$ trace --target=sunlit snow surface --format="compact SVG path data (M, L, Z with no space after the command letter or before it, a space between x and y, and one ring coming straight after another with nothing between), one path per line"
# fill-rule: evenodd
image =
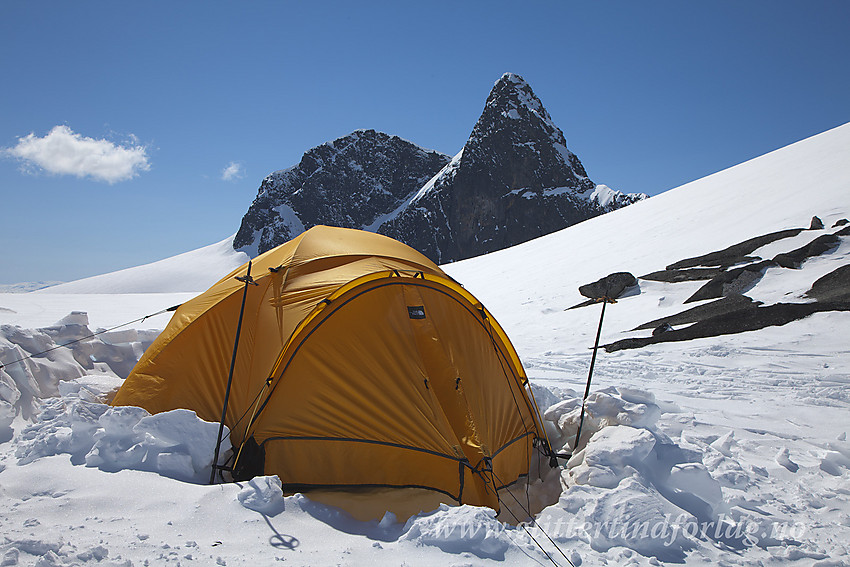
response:
M842 565L850 563L850 416L850 313L829 312L778 327L736 335L665 344L598 355L583 436L590 441L561 471L515 494L534 503L561 492L536 518L575 565L653 565L684 562L690 565ZM117 385L124 367L169 319L164 314L92 341L101 362L91 363L84 350L68 348L5 369L0 380L0 565L268 565L278 561L298 565L376 564L381 565L552 564L528 538L534 534L560 566L569 563L540 532L499 523L490 509L446 506L411 518L358 522L343 512L300 495L281 498L275 476L246 483L205 487L215 430L185 410L152 417L126 408L108 409L97 398ZM827 228L773 243L754 253L765 258L802 246L850 214L850 124L634 205L507 250L444 267L491 310L511 337L535 386L553 442L572 442L601 306L564 310L583 300L576 288L616 270L643 275L682 259L713 251L754 236L787 228L808 227L812 215L820 216ZM145 291L179 291L155 286L175 264L166 262L69 284L78 294L0 294L0 325L0 347L3 362L72 337L85 320L88 329L107 328L181 302L208 285L199 280L181 293L133 293L130 282L147 282ZM601 342L649 333L628 331L641 324L685 309L682 304L703 282L670 284L640 280L640 290L607 307ZM772 267L747 295L766 304L799 300L815 279L850 261L850 237L835 250L807 261L799 271ZM210 283L226 274L238 260L217 245L184 256L182 265L191 272L196 258ZM72 311L87 311L63 320Z

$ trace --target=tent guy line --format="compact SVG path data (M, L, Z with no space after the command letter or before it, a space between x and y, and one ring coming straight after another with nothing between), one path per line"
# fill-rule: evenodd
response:
M30 354L24 357L8 362L4 363L0 360L0 370L6 367L37 357L39 357L48 353L98 336L138 322L143 322L147 319L156 316L169 312L175 312L181 305L176 305L151 314L108 328L103 329L71 341L57 345L39 352Z

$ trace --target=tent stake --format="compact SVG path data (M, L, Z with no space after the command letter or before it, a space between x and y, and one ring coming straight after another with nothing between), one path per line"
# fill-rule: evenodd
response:
M578 445L580 438L585 412L586 400L589 394L591 384L591 380L597 354L606 305L609 301L613 303L614 301L605 296L601 298L602 304L602 309L597 330L590 367L583 399L579 423L577 431L572 455L578 451Z
M237 277L238 280L244 282L243 294L232 356L221 417L219 427L218 435L211 469L211 473L209 482L210 486L214 483L216 470L219 469L218 461L223 431L229 399L236 360L248 288L249 285L258 285L251 277L251 270L252 262L249 261L246 275L243 277Z

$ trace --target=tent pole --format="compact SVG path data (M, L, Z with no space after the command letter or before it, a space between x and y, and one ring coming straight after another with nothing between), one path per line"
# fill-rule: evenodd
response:
M606 304L611 300L606 296L602 298L602 309L599 321L590 367L583 399L579 423L572 454L577 453L585 412L586 400L589 394L591 384L591 380L597 354L605 311Z
M235 278L244 282L243 294L232 356L221 417L211 470L209 484L212 485L215 479L215 473L218 468L218 461L224 425L231 389L239 342L248 288L249 284L258 285L251 277L251 270L252 262L249 260L246 276Z

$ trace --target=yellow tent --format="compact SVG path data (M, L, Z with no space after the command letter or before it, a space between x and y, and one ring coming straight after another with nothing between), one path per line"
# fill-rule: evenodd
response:
M203 420L220 421L243 297L245 305L225 420L235 449L243 448L234 470L278 475L287 492L326 488L385 487L418 487L440 492L457 502L498 507L497 490L526 474L536 446L549 446L519 358L500 326L471 294L422 254L388 237L363 231L317 226L234 271L202 294L180 306L166 328L140 360L116 396L113 405L138 405L153 413L184 407L195 411Z

